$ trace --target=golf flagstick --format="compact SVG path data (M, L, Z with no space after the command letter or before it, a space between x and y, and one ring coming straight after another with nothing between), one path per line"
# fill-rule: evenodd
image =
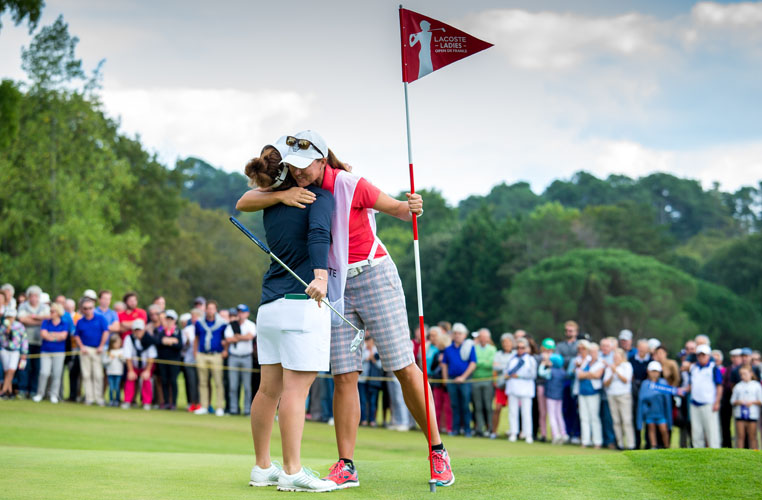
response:
M408 154L411 194L415 194L408 95L408 84L417 80L452 63L493 46L492 45L433 18L405 9L399 5L402 71L404 88ZM431 432L429 392L426 358L426 341L424 325L417 215L412 213L413 238L419 319L419 324L421 335L421 353L428 440L429 447L428 454L431 474L429 484L431 492L435 492L437 484L431 448ZM447 36L434 36L435 31L447 32Z
M431 431L429 393L429 387L426 358L426 334L424 322L421 276L417 215L412 213L413 238L416 278L418 310L419 316L419 323L423 380L426 416L428 455L430 466L430 477L429 484L430 492L436 492L436 481L434 478L434 473L433 458L431 450ZM405 108L407 132L407 141L409 165L410 189L411 194L415 193L410 124L408 97L408 83L404 81Z
M230 216L229 220L254 243L280 265L296 279L307 289L308 284L303 280L273 253L270 250L264 243L255 236L239 221L234 217ZM326 305L346 323L356 331L357 333L350 347L351 352L356 351L364 339L365 331L358 328L333 307L325 297L322 302Z

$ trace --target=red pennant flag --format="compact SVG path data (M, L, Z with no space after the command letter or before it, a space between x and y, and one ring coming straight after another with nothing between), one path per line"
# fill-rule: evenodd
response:
M472 36L451 26L421 14L405 9L400 8L400 29L401 33L403 82L412 82L428 74L452 63L493 46L494 45Z

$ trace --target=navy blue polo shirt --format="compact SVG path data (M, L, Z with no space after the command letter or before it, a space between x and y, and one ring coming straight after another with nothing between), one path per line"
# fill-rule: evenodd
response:
M330 192L310 185L307 189L316 195L316 200L304 209L278 204L265 209L263 219L268 247L276 255L306 283L310 283L314 278L313 269L326 269L330 244L331 219L334 205L334 198ZM261 304L266 304L290 294L304 293L305 287L301 284L280 265L273 260L263 280Z

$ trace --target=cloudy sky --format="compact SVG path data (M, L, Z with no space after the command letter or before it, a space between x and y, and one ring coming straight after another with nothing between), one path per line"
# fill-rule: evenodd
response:
M496 183L527 180L538 193L554 180L584 169L602 177L615 172L638 177L658 170L698 179L707 186L716 181L728 190L762 181L762 2L733 2L565 0L500 1L412 0L404 7L431 16L493 43L495 47L432 74L410 85L413 148L417 187L437 187L454 203L471 194L484 194ZM41 25L50 24L61 12L80 41L78 52L88 69L106 58L103 96L108 113L120 117L124 132L137 135L170 166L178 157L197 156L229 171L237 170L265 144L283 134L309 128L319 131L337 155L383 189L394 194L408 186L404 107L400 60L397 1L194 1L47 0ZM5 15L0 33L0 76L21 79L19 49L30 42L28 32Z

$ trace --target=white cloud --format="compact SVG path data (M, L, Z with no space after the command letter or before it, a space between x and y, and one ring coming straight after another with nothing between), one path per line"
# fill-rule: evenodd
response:
M556 70L570 68L594 57L609 55L625 57L653 56L663 51L664 47L660 40L664 35L663 23L653 18L637 13L630 13L613 17L588 17L568 13L546 12L535 13L514 9L497 9L479 12L465 19L464 24L490 40L507 55L511 64L520 68L535 70Z
M706 188L711 188L714 182L718 182L723 190L733 191L743 186L756 185L762 178L762 141L732 144L724 144L684 151L651 149L632 141L617 141L595 140L581 147L587 148L592 160L592 168L586 170L600 177L605 177L611 174L623 174L634 178L648 175L655 172L667 172L680 177L696 179Z
M228 89L198 89L180 88L107 90L103 91L103 100L109 115L121 117L122 131L131 135L139 134L144 145L151 150L155 150L163 162L171 166L178 157L194 155L229 171L236 170L240 171L247 160L259 153L261 146L274 140L278 131L290 130L310 112L312 97L290 92L270 90L259 90L250 92Z
M724 5L712 2L702 2L694 6L691 11L691 25L685 32L684 39L688 47L695 49L702 46L709 47L724 47L730 45L736 50L748 53L755 53L758 57L762 52L760 45L762 41L762 3L741 3Z
M566 70L600 58L613 57L619 62L630 60L643 60L650 64L682 48L695 49L698 41L707 40L722 44L733 43L744 51L760 51L756 45L762 38L762 2L747 2L727 5L710 2L702 2L695 5L688 16L683 15L665 20L634 12L610 17L595 17L559 12L532 12L516 9L492 9L470 15L463 20L464 26L491 41L505 54L512 66L527 70Z
M719 27L749 27L762 25L762 3L747 2L725 5L712 2L702 2L697 4L692 8L691 15L694 21L697 25L701 25Z

